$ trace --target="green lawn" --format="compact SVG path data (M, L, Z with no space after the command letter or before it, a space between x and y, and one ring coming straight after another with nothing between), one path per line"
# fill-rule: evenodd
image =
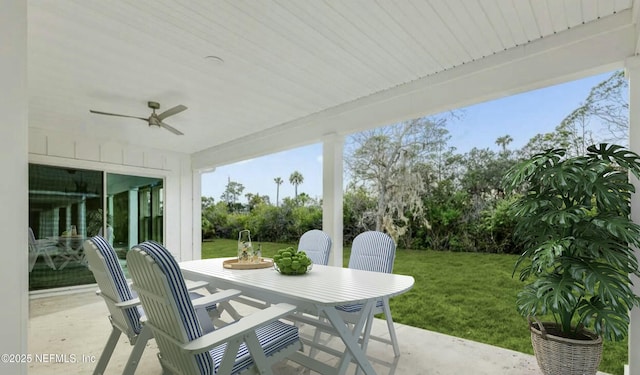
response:
M511 278L512 268L517 256L477 253L460 253L425 251L417 251L398 249L394 266L394 273L410 275L415 278L415 284L412 290L391 300L391 305L394 321L408 325L523 352L533 354L526 320L518 315L515 309L515 297L521 286L519 280ZM623 364L627 363L627 341L615 343L605 342L604 351L600 371L618 375L623 375ZM216 240L202 244L202 258L236 256L237 240ZM279 249L294 244L262 243L263 256L270 257ZM344 248L344 265L348 263L350 248Z

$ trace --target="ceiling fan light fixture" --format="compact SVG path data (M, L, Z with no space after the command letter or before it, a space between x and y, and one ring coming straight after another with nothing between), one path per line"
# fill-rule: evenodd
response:
M185 134L164 122L165 118L175 115L187 109L187 107L183 105L178 105L167 110L159 114L156 114L156 110L160 108L159 102L149 101L147 103L149 108L153 110L149 117L142 117L126 115L100 111L90 110L90 113L112 116L129 118L133 118L145 121L149 127L156 127L165 129L176 135L183 135Z

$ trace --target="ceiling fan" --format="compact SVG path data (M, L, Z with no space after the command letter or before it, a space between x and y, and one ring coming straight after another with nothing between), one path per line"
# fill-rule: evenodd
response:
M162 121L170 116L177 114L187 109L187 107L183 105L178 105L163 112L159 114L156 114L156 110L160 108L160 104L157 102L149 101L147 106L153 110L152 114L147 118L143 117L133 116L90 110L91 113L105 115L113 116L139 119L147 122L149 126L155 126L164 128L177 135L183 135L183 133L171 126Z

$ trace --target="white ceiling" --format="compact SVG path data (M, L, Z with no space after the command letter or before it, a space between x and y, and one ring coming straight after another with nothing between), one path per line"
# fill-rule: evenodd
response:
M484 61L492 56L506 54L522 45L568 31L581 25L603 22L617 13L631 13L632 0L313 0L244 0L112 0L28 0L29 120L31 128L78 133L93 137L188 153L210 150L277 129L301 125L303 119L349 105L422 80L461 70L466 65ZM189 109L165 121L184 132L185 136L176 136L165 130L149 128L143 121L90 114L89 109L146 117L150 112L146 105L149 100L161 102L161 111L179 104L185 104ZM319 134L337 131L327 122L313 132ZM616 23L634 21L630 16L616 18ZM224 64L217 64L205 56L219 56ZM347 126L340 129L344 134L352 130Z

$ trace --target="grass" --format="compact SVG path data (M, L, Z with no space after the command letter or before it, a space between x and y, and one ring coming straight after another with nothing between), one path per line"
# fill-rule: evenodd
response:
M391 308L394 320L399 323L526 353L533 354L527 322L515 311L515 298L522 285L517 279L511 277L516 256L479 253L459 253L428 251L418 251L397 249L393 273L411 275L416 280L412 290L391 300ZM623 375L623 364L627 363L627 341L613 343L605 342L600 371L617 375ZM202 257L206 258L236 256L237 241L220 239L202 244ZM271 257L277 250L295 244L271 243L262 243L262 252L265 257ZM344 248L344 265L348 263L350 248Z

